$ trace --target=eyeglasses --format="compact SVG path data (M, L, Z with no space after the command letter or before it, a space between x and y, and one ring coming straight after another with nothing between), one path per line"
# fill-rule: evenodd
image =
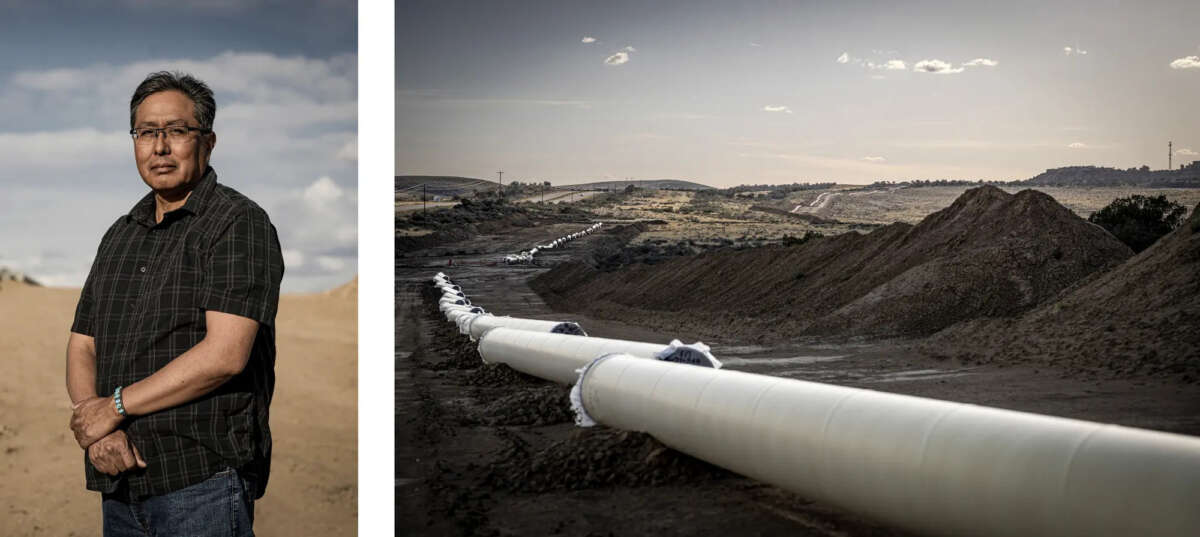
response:
M129 132L136 144L152 144L157 140L160 133L165 134L167 141L173 144L189 141L191 131L197 131L204 134L211 133L211 129L207 129L188 126L169 126L164 128L143 127L131 129Z

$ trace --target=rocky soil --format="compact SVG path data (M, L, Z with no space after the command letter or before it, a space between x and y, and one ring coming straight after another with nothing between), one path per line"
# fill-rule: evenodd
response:
M977 320L952 327L919 344L919 348L933 355L978 363L1034 363L1117 376L1166 376L1192 383L1200 383L1200 212L1194 211L1184 224L1146 250L1112 270L1078 282L1060 298L1017 318Z

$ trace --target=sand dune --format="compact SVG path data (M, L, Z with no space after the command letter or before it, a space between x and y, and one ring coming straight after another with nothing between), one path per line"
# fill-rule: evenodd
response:
M357 280L325 293L282 296L277 321L277 383L271 418L275 447L271 479L266 495L256 506L256 533L263 537L301 535L356 535L357 531ZM0 377L0 479L0 536L100 536L100 496L85 489L81 452L67 427L71 412L64 386L64 349L79 290L39 287L8 281L0 283L0 356L5 374Z

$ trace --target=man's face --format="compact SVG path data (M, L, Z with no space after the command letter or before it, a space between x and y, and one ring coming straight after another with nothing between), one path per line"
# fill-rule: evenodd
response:
M146 184L156 192L168 195L188 188L200 179L206 170L210 153L215 144L215 134L190 131L186 139L173 141L164 133L146 141L135 140L134 145L136 162L139 173ZM146 127L161 128L171 126L200 127L194 116L194 102L183 93L176 91L162 91L146 97L136 109L134 128Z

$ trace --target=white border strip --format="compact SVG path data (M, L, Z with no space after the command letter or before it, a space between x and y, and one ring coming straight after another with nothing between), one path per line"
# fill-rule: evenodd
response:
M358 7L359 46L358 189L359 284L362 291L359 296L358 475L358 536L391 535L395 529L394 344L394 218L393 214L394 138L394 99L395 89L394 29L395 5L391 2L363 2Z

